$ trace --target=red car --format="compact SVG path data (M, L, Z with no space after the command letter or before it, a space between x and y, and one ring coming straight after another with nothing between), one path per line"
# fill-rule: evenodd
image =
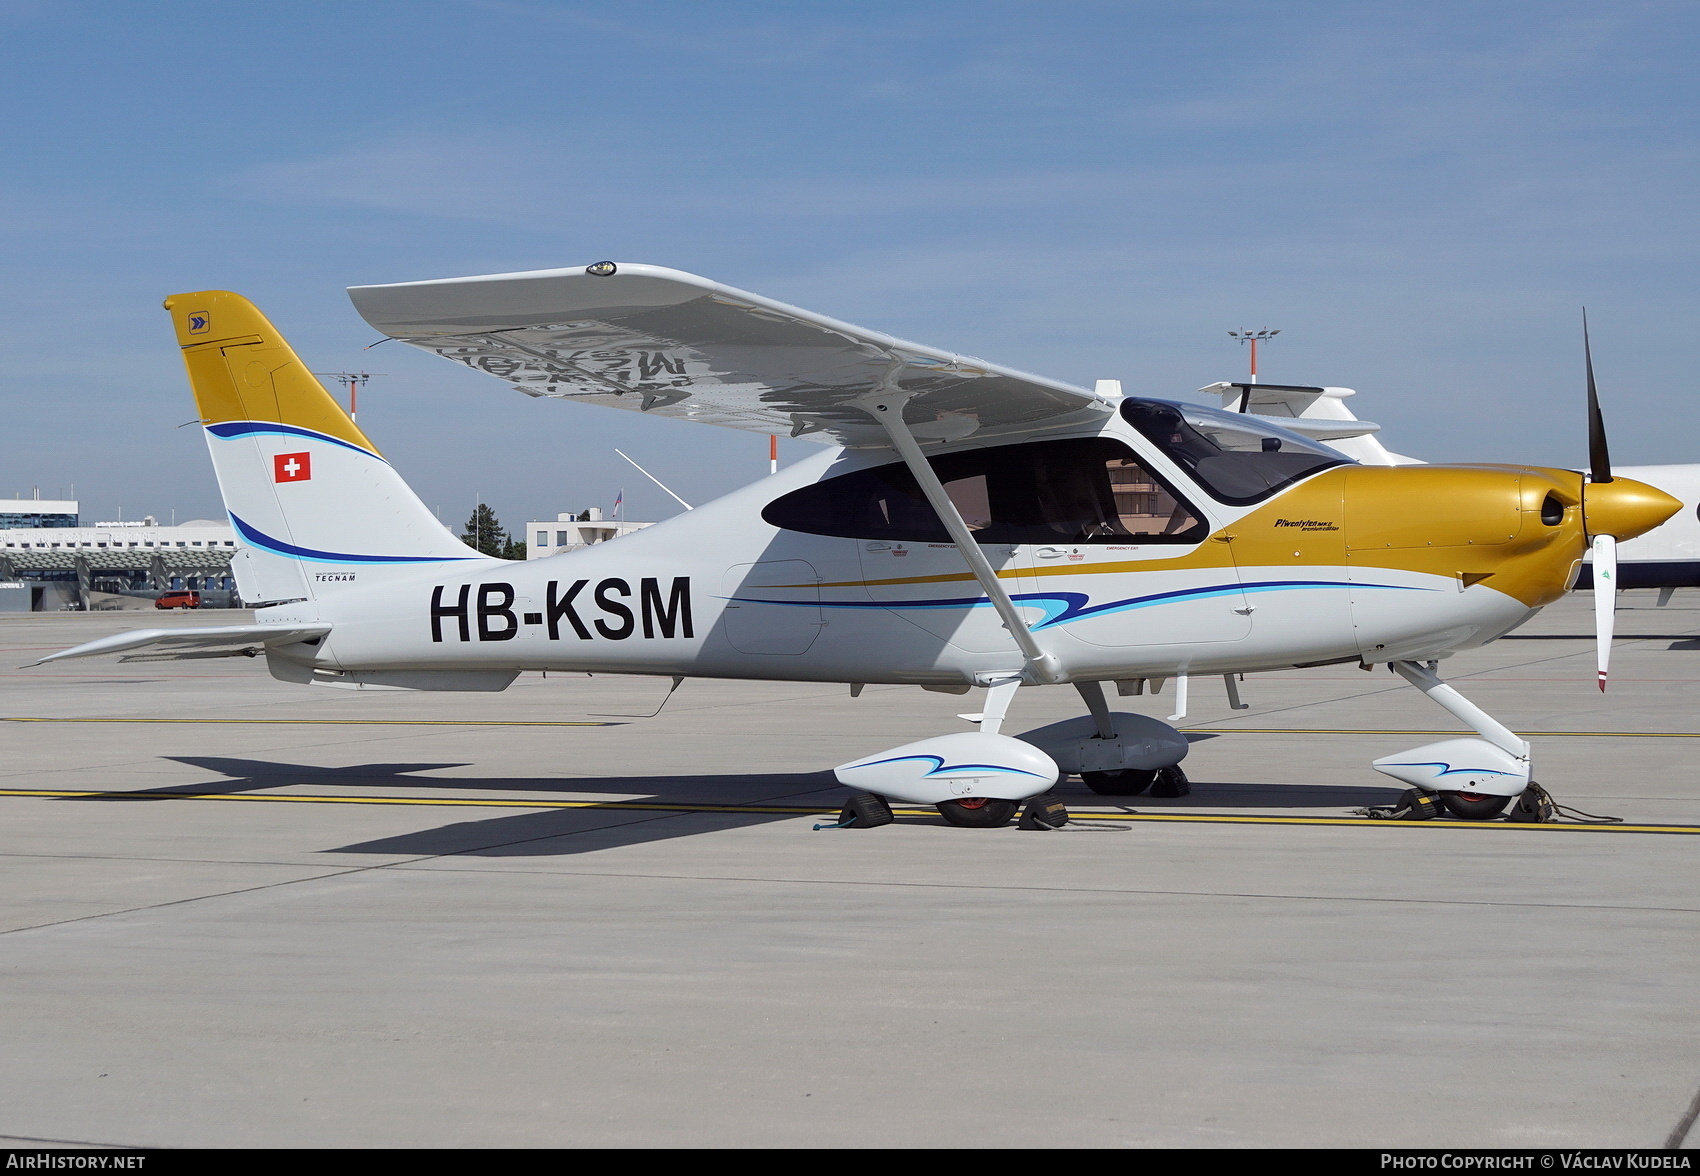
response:
M162 593L156 600L155 605L156 609L172 609L176 608L193 609L200 607L201 603L201 597L199 591L183 590L175 590Z

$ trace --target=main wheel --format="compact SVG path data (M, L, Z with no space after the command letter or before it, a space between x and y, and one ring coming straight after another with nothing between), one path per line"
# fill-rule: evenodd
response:
M1182 797L1190 794L1190 784L1183 770L1177 765L1159 769L1156 774L1156 778L1150 789L1150 796L1160 798L1171 798Z
M980 797L965 797L960 799L941 802L936 807L947 822L960 827L977 828L994 828L1006 825L1015 814L1018 806L1017 801Z
M1122 769L1120 770L1084 772L1080 774L1082 782L1091 790L1099 795L1120 796L1131 796L1143 794L1158 776L1158 770Z
M1439 793L1442 804L1453 817L1470 820L1488 820L1498 816L1505 810L1514 798L1464 792L1445 791Z

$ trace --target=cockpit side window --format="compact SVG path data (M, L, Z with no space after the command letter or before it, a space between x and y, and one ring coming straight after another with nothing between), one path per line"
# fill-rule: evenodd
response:
M1121 442L1101 437L1045 441L944 455L929 460L959 512L980 543L1195 544L1209 532L1201 516ZM837 477L796 491L769 504L762 515L771 525L805 533L914 542L949 542L949 536L905 465L896 463Z
M1179 402L1128 399L1122 403L1122 416L1218 500L1231 505L1251 505L1310 474L1329 467L1351 463L1342 454L1320 443L1257 418Z

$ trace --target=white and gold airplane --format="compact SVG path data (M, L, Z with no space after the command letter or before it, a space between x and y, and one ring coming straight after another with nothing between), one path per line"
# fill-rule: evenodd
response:
M356 309L381 332L507 381L522 392L822 442L822 452L733 494L616 541L525 563L489 559L463 545L436 520L256 308L237 294L208 290L167 299L229 515L242 543L234 569L243 598L261 602L252 625L138 631L94 641L43 660L151 650L184 657L262 655L275 678L356 689L502 690L522 671L555 669L699 677L902 684L955 693L986 690L972 730L887 749L836 769L855 792L845 822L865 826L890 820L889 800L934 806L956 825L999 826L1070 771L1104 795L1184 795L1186 738L1165 722L1110 709L1104 684L1127 696L1202 675L1234 675L1337 663L1384 663L1478 734L1380 758L1373 766L1463 818L1494 817L1531 785L1530 746L1436 677L1440 659L1492 641L1565 593L1591 540L1631 539L1678 510L1677 500L1641 482L1514 465L1366 466L1329 447L1332 425L1125 395L1113 380L1089 390L900 340L667 268L603 262L584 267L352 289ZM1000 730L1019 687L1072 684L1089 714L1012 738Z

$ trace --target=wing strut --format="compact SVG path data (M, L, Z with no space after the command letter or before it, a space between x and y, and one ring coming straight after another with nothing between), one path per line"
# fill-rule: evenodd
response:
M916 394L891 387L902 365L899 361L881 384L885 386L854 402L870 414L885 429L897 451L916 480L1027 661L1026 676L1035 684L1057 684L1066 677L1056 655L1043 649L1031 632L921 450L903 416L904 404Z

